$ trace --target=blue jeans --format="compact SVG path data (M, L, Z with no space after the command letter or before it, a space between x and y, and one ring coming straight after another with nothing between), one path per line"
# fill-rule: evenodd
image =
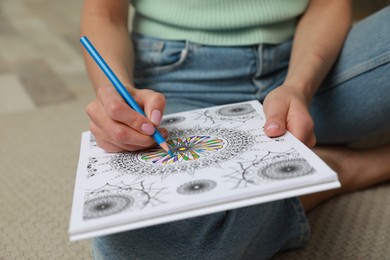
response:
M170 113L211 106L257 99L262 102L267 94L281 84L286 76L291 47L291 40L278 45L263 44L252 46L224 47L207 46L185 41L167 41L140 35L134 35L135 59L135 81L138 88L147 88L164 93L167 100L166 113ZM309 240L309 226L303 208L297 198L287 199L174 222L97 238L93 239L93 251L95 259L267 259L280 251L303 246ZM390 129L390 6L357 24L351 30L338 60L315 96L311 105L310 111L315 123L315 133L319 143L347 143L369 135Z

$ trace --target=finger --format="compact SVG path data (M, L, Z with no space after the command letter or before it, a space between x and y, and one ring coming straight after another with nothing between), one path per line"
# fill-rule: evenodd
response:
M146 149L144 148L133 146L128 146L126 149L122 147L118 146L115 145L109 142L107 142L103 140L99 140L97 139L96 141L98 146L102 149L109 153L115 153L127 151L136 151Z
M309 137L311 138L307 141L306 145L310 148L313 148L316 144L317 139L316 138L315 134L314 133Z
M136 145L119 144L113 143L105 132L95 124L92 121L90 124L90 129L94 136L95 136L97 145L101 148L107 152L116 152L131 151L135 151L144 149L147 147L135 146Z
M163 128L158 128L158 130L164 139L168 138L169 134L167 129Z
M166 104L165 98L163 94L150 90L140 90L138 91L137 91L134 97L138 103L139 104L144 108L145 113L147 116L155 126L159 126L161 122L163 113L165 108Z
M124 145L132 145L144 147L148 147L154 144L155 142L151 136L142 134L126 125L111 119L106 113L106 112L99 102L96 101L89 104L87 107L86 111L92 122L98 126L108 136L107 140L108 140L112 143ZM151 125L154 133L155 128Z
M300 111L300 113L292 112L289 114L287 121L287 129L298 139L302 142L309 147L313 147L314 146L316 142L316 138L314 132L314 124L312 119L309 113L307 112L302 112L306 110L304 109L300 109L302 110L297 110L295 111Z
M275 98L266 98L263 105L264 111L266 118L266 122L264 126L264 130L268 137L276 137L280 136L284 134L286 130L286 118L288 110L288 106L284 102L280 102Z
M293 130L289 130L295 137L307 146L310 147L310 148L315 146L316 142L316 138L314 134L315 133L305 133L307 134L302 133L302 130L301 130L291 129Z
M95 123L91 122L90 125L90 129L91 133L95 136L97 146L106 151L107 152L120 152L124 151L124 148L123 148L108 141L107 142L108 138L107 136Z
M98 147L99 147L105 151L109 153L113 153L122 152L126 150L122 148L104 140L100 139L96 139L96 143Z
M143 115L137 112L131 108L116 91L112 86L103 86L98 89L97 95L101 103L104 108L106 114L113 120L126 125L139 132L146 135L152 135L155 131L153 123L147 118Z

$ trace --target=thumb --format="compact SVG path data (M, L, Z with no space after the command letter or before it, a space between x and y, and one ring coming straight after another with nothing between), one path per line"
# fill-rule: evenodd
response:
M146 115L151 121L155 126L159 126L161 122L163 114L166 105L165 96L160 93L150 90L145 89L143 90L138 90L136 95L137 99L137 103L138 101L140 105L142 104L144 111Z
M263 107L266 118L266 122L264 126L264 131L268 137L277 137L283 135L286 131L286 118L288 110L288 106L287 104L276 99L266 99L264 102Z

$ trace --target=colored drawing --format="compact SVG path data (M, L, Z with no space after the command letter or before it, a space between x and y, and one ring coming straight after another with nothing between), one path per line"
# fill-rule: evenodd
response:
M160 148L152 149L148 151L141 155L140 159L146 162L151 162L156 165L163 164L167 164L180 163L195 160L205 156L209 156L216 152L217 152L226 147L227 143L224 139L216 137L208 136L202 136L194 135L196 136L191 136L180 138L171 139L167 141L174 156L170 156L167 152Z

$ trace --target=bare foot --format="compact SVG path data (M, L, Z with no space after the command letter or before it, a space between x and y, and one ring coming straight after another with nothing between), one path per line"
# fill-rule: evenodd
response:
M332 168L332 169L338 173L339 180L342 188L316 193L307 195L300 197L302 203L306 211L310 211L314 207L328 199L340 194L351 192L369 187L381 183L385 182L390 180L390 144L388 144L383 146L366 149L353 149L337 146L317 146L312 150Z

